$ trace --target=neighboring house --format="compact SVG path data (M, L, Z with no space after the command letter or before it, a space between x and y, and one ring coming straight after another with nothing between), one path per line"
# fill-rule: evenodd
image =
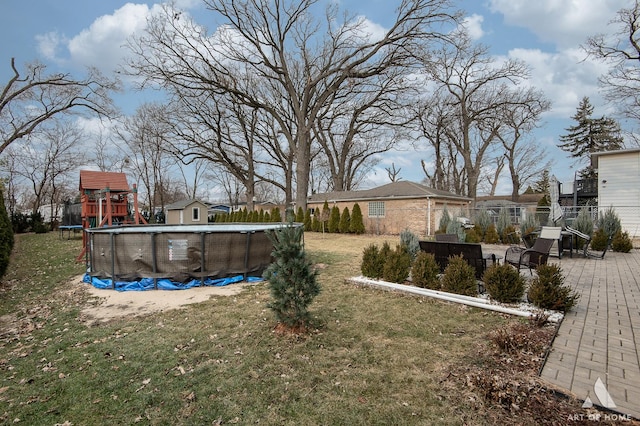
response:
M471 199L448 192L434 189L418 183L407 181L399 181L371 189L352 191L339 191L312 195L308 199L307 206L315 214L320 214L326 200L330 208L337 206L342 214L346 206L352 213L353 207L357 202L362 212L364 225L367 233L397 234L407 229L420 236L433 235L437 229L445 207L451 216L463 214L468 216Z
M632 239L640 239L640 148L601 152L592 154L592 166L598 170L598 212L604 212L608 207L613 207L621 221L623 231L627 231Z
M166 214L166 224L208 224L208 206L199 200L191 199L181 201L165 206Z

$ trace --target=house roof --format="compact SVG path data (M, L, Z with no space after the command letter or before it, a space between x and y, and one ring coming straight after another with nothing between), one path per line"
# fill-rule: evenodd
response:
M446 191L439 190L428 187L424 185L409 181L398 181L374 188L365 190L349 191L337 191L325 193L313 194L308 198L308 202L341 201L354 201L365 200L388 199L404 199L427 198L438 198L453 199L461 201L471 201L470 198L462 196Z
M182 200L165 206L166 211L167 210L181 210L188 207L194 203L198 203L206 206L206 204L196 199L188 199L186 200Z
M113 192L129 192L129 186L125 174L117 172L107 172L87 170L81 170L80 175L79 190L100 190L108 188Z
M594 168L598 168L598 161L599 157L604 156L613 155L636 154L640 152L640 148L628 148L630 149L613 150L609 151L597 152L591 154L591 161Z

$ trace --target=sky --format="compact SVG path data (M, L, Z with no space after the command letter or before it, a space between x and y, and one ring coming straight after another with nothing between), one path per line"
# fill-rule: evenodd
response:
M614 32L608 24L620 8L631 6L633 0L457 0L456 6L465 11L466 24L473 39L488 46L491 54L498 60L516 58L525 62L532 69L529 84L543 91L552 104L551 110L544 114L541 126L530 136L531 142L543 145L555 163L551 171L560 181L570 185L577 169L567 155L556 146L560 136L566 133L565 129L574 124L572 118L581 99L587 96L594 107L594 116L613 116L613 109L602 100L597 82L598 76L606 72L606 65L590 59L580 47L590 35ZM157 1L85 0L0 0L0 88L11 77L10 61L13 56L19 65L38 60L47 65L51 71L63 71L81 75L86 66L95 66L106 74L115 71L128 51L123 47L128 37L144 30L147 17L159 6ZM427 153L408 149L385 154L377 168L369 175L366 186L375 186L389 182L385 168L394 165L403 180L421 181L424 177L418 158L428 160ZM384 0L337 0L342 7L383 27L388 27L398 1ZM126 113L133 113L142 102L160 97L159 93L141 93L128 90L114 99ZM210 14L199 0L174 0L177 5L211 30ZM498 194L510 194L510 178L506 175L500 178Z

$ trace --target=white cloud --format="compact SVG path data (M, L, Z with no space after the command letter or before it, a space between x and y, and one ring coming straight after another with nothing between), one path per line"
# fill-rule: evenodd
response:
M49 33L38 35L35 37L38 44L38 49L41 54L48 59L55 59L58 53L59 47L64 41L63 36L56 32L49 32Z
M584 53L579 49L567 49L563 51L554 53L546 52L536 49L525 49L517 48L509 51L509 57L526 62L532 69L529 84L543 91L552 102L552 110L546 115L562 118L567 118L574 114L579 102L584 96L588 96L594 105L601 103L597 79L607 68L601 63L585 59ZM608 112L601 110L597 114L608 114Z
M587 37L598 33L607 32L607 24L615 15L618 10L631 4L633 0L494 0L490 0L489 6L492 12L502 14L506 23L512 25L527 28L533 32L541 41L553 43L560 48L576 47L583 43Z
M473 40L477 40L481 38L485 33L482 27L482 24L484 20L483 16L476 14L472 14L471 16L465 17L462 24L466 29L469 35Z

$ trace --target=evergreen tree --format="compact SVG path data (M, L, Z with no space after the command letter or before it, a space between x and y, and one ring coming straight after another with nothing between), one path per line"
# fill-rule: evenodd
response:
M539 180L535 182L535 186L534 191L539 194L544 194L543 198L538 201L538 206L551 206L550 197L550 178L548 170L544 170Z
M294 226L291 222L287 226L266 232L274 247L272 254L275 261L267 269L264 274L264 278L268 280L272 298L268 306L274 312L279 323L298 330L304 329L309 325L310 319L308 307L320 291L320 286L317 280L317 273L308 259L302 245L303 228Z
M3 193L5 189L0 181L0 278L4 275L8 267L10 256L13 246L14 241L13 228L11 223L5 206Z
M303 207L298 207L296 215L295 221L299 223L303 223L305 218L305 214L302 208Z
M324 232L327 228L328 222L330 218L330 214L331 212L327 200L325 200L319 220L321 223L321 231Z
M362 213L360 207L358 203L355 203L352 209L351 215L350 228L350 232L356 234L363 234L365 231L365 226L364 226Z
M560 142L557 147L571 154L571 156L579 161L580 159L589 158L592 153L613 150L617 150L623 148L623 141L619 124L613 119L603 116L599 118L592 118L594 108L590 103L588 97L584 97L580 103L575 114L572 118L577 124L566 129L567 134L560 137ZM586 173L590 172L588 167Z
M280 209L278 207L274 207L276 208L273 208L270 216L271 218L271 222L281 222L282 220Z
M304 227L305 231L311 231L313 230L312 225L311 210L309 209L307 209L304 216Z
M331 208L331 212L328 225L328 231L331 233L337 233L339 232L340 222L340 212L339 208L335 205Z
M342 233L349 233L350 231L350 217L349 208L345 207L340 218L339 232Z

